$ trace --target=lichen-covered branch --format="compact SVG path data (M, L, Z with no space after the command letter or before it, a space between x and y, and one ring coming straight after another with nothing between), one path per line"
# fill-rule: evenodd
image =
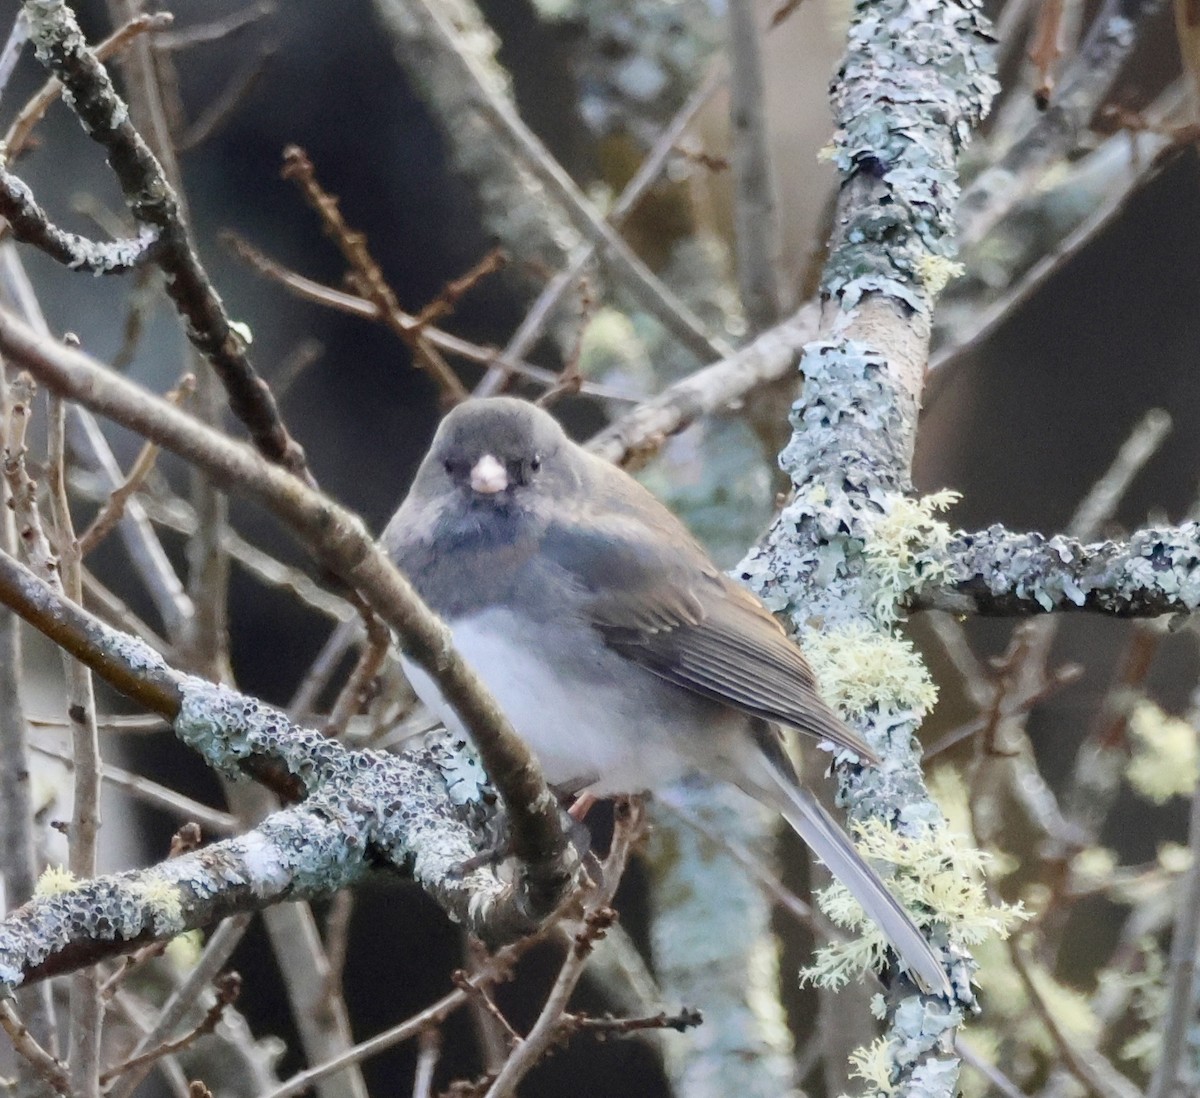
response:
M6 219L16 240L35 246L60 263L72 269L87 271L94 274L121 273L140 266L149 259L158 236L157 230L150 226L144 226L135 238L107 242L93 241L54 225L46 212L37 202L28 186L17 177L0 167L0 215Z
M804 392L792 413L794 435L780 459L796 490L766 537L740 566L740 573L775 609L788 611L831 701L840 703L885 761L875 769L838 766L839 795L854 821L865 828L893 827L912 842L943 834L945 824L922 783L913 736L931 700L922 669L892 634L895 610L869 580L865 547L886 498L908 492L919 401L926 368L932 300L951 267L958 156L994 94L987 25L977 0L858 0L846 55L832 92L837 122L833 156L844 178L834 221L837 229L823 279L822 340L808 346L801 362ZM920 998L906 981L894 982L888 994L887 1062L891 1094L947 1097L956 1092L957 1064L952 1041L964 1007L972 1003L971 969L948 914L932 926L931 941L945 950L957 1002ZM847 661L850 649L876 658Z
M458 871L478 854L476 835L464 818L462 788L451 795L446 787L472 776L445 741L432 740L410 756L351 751L316 731L296 726L281 712L227 688L172 670L151 648L100 623L6 555L0 554L0 600L120 689L171 719L177 735L227 778L284 774L273 786L303 804L274 815L256 831L154 868L83 883L51 899L36 900L0 924L0 995L27 979L67 971L111 954L281 900L328 895L362 876L372 865L385 864L414 875L451 916L493 942L533 929L544 914L541 895L501 881L489 867Z
M1091 544L1061 534L1049 538L1037 533L1013 533L998 525L976 533L958 533L938 556L942 575L936 584L914 592L910 607L989 615L1030 615L1062 610L1096 611L1120 617L1144 617L1193 612L1200 604L1200 524L1193 522L1178 527L1144 529L1133 534L1127 542L1105 541Z

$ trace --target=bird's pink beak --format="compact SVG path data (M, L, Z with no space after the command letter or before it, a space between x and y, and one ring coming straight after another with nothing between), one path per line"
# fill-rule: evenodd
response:
M495 495L507 489L509 482L505 466L489 453L484 453L471 469L469 481L471 489L475 492L487 495Z

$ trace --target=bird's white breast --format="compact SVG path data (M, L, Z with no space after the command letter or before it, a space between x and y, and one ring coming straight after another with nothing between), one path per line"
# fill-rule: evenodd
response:
M599 796L653 790L682 777L696 766L689 749L717 731L703 726L730 721L734 715L668 684L609 650L589 627L552 623L542 626L502 608L490 608L482 613L450 623L456 648L482 679L520 735L536 753L551 784L584 786ZM450 728L462 734L464 727L428 674L405 659L404 668L418 696Z

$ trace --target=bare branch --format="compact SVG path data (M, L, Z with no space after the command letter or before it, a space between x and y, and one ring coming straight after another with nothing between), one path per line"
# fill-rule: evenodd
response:
M807 303L790 319L765 333L729 357L704 368L667 387L659 395L637 406L596 435L587 445L590 451L623 467L637 467L648 461L668 439L707 414L735 408L750 390L795 372L803 346L816 335L819 311L817 303Z

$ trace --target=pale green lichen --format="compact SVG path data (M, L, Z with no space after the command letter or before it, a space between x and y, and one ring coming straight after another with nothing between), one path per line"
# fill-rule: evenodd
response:
M908 595L921 589L922 585L940 583L948 577L949 569L944 555L952 534L949 526L934 516L946 510L962 497L952 490L943 490L917 499L895 493L883 501L881 514L868 521L869 534L863 550L866 567L865 579L872 593L874 614L882 625L889 625L897 620L900 605Z
M1128 1012L1138 1023L1137 1029L1120 1047L1118 1053L1122 1059L1136 1064L1148 1075L1152 1073L1158 1062L1162 1041L1163 1023L1168 1005L1167 978L1167 963L1160 946L1154 938L1146 936L1137 943L1138 963L1118 969L1105 969L1100 976L1101 987L1109 991L1120 990L1128 999Z
M890 888L919 925L928 928L938 924L946 928L951 943L964 947L974 947L993 938L1006 938L1016 924L1029 917L1022 905L990 901L982 875L990 857L944 829L929 828L916 837L899 833L879 819L868 820L857 828L856 842L863 856L876 863L893 867L886 879ZM835 882L817 895L820 908L832 921L854 933L847 941L833 943L819 950L813 965L801 971L801 979L819 986L839 987L853 977L880 966L888 948L886 939L843 884Z
M175 936L165 946L165 956L177 973L181 976L185 975L195 967L203 951L204 937L203 931L194 929Z
M34 891L34 897L43 898L67 892L74 888L79 881L72 872L61 865L46 867L37 880Z
M848 1057L851 1067L849 1078L863 1080L867 1085L867 1092L871 1097L891 1095L896 1089L893 1079L894 1065L892 1042L883 1036L869 1044L854 1050ZM849 1098L843 1094L842 1098Z
M1111 884L1118 865L1118 858L1113 850L1100 846L1091 846L1077 853L1070 862L1071 880L1075 887L1081 889L1095 889L1106 888Z
M929 254L920 258L915 265L916 274L930 298L936 299L951 280L961 277L966 271L965 265L941 255Z
M818 681L822 696L847 716L859 718L875 707L894 712L910 710L928 712L937 701L937 689L922 661L910 642L903 638L883 633L864 623L852 623L841 627L810 631L804 640L804 650Z
M1143 701L1134 706L1129 722L1133 752L1125 773L1134 790L1153 803L1161 805L1176 796L1192 795L1200 778L1200 750L1195 729L1185 721L1167 714L1151 702Z
M178 927L183 917L182 896L177 885L149 871L144 877L129 884L130 894L137 900L146 905L152 915L157 933L164 933L173 927Z

